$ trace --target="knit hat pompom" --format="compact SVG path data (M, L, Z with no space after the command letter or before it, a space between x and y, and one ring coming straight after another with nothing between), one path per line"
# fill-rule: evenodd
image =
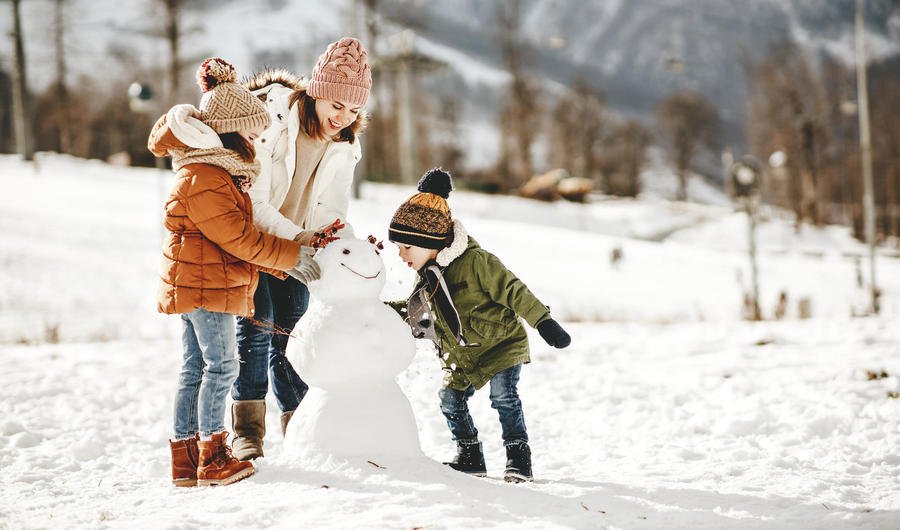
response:
M215 57L204 60L199 67L196 74L197 82L200 87L202 92L205 93L224 83L236 83L237 77L234 66L221 58Z
M452 179L449 173L445 172L442 168L437 167L430 170L423 175L419 181L417 188L420 192L427 193L431 193L439 196L448 199L450 193L453 189Z

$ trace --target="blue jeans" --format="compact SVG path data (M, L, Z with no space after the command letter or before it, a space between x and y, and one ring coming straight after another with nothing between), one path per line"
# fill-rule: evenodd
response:
M237 400L254 400L265 399L270 381L274 395L282 411L294 411L308 391L308 386L298 375L284 355L289 336L273 330L273 324L277 330L291 332L308 307L309 293L306 285L290 276L283 281L265 273L260 273L258 286L254 296L255 314L253 320L266 324L261 326L246 318L237 317L237 341L240 360L240 371L232 389L232 399Z
M517 388L522 365L520 364L498 373L490 379L490 393L491 407L497 410L502 430L502 437L505 445L528 441L521 401L518 395ZM455 441L464 443L477 441L478 431L469 412L467 401L476 392L471 384L464 392L444 386L439 393L442 411Z
M199 432L202 436L208 436L225 430L224 420L226 396L238 372L238 362L236 358L235 327L234 315L225 313L211 312L201 308L181 316L183 327L183 361L174 408L174 429L175 439L188 438Z

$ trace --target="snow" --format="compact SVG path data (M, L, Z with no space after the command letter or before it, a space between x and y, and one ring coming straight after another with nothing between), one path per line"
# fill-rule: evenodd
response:
M175 488L170 485L167 442L181 354L178 320L154 312L162 202L171 174L41 154L38 172L9 155L0 158L6 188L0 207L0 361L0 528L199 528L211 525L248 528L819 528L897 528L900 514L900 399L892 398L900 389L900 262L884 254L878 260L884 312L880 317L850 318L851 307L865 298L856 284L852 253L861 249L838 228L804 228L786 240L791 223L773 215L759 235L763 313L769 318L777 291L788 288L792 309L801 295L812 299L813 318L751 323L740 320L741 283L749 281L740 215L720 206L685 205L654 200L545 204L521 199L452 192L450 206L481 244L498 255L549 306L574 338L568 350L553 350L529 327L534 362L524 368L520 385L533 450L536 482L516 485L502 483L503 453L498 422L484 390L469 402L485 448L489 478L461 476L440 465L454 450L436 398L441 376L433 351L423 344L398 380L413 409L425 462L414 468L333 461L311 471L284 452L274 400L269 403L266 455L252 478L224 488ZM349 211L357 235L385 238L387 220L411 188L368 184ZM404 297L414 280L390 243L386 246L387 298ZM624 259L614 269L607 256L618 245Z

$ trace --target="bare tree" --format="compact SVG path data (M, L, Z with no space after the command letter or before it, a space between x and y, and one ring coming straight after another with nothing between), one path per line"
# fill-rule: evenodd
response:
M570 174L598 181L600 176L598 160L600 145L606 123L606 109L603 94L593 89L584 79L576 81L575 86L560 99L553 114L555 122L553 128L554 132L551 144L551 158L555 167L565 168Z
M180 45L180 25L179 25L181 5L181 0L158 0L162 3L165 10L165 23L164 34L169 46L168 71L168 79L167 95L169 103L173 103L177 97L180 84L179 78L180 70L179 45Z
M699 147L706 145L711 141L719 123L718 112L714 105L701 94L691 91L681 91L670 95L659 104L656 110L657 123L667 140L670 157L675 165L679 183L677 200L687 200L687 173L693 158Z
M13 29L12 33L14 56L13 65L13 109L15 125L17 151L25 161L32 161L34 157L34 143L32 127L31 105L27 82L26 67L20 11L20 0L11 0L13 23Z
M603 143L603 154L601 167L605 176L604 192L613 195L635 197L641 192L641 186L640 175L646 161L646 149L651 144L652 138L649 130L636 120L630 120L615 126Z
M774 46L766 59L755 68L751 81L749 122L751 143L754 151L763 155L780 150L787 155L787 176L786 189L776 195L776 200L786 194L786 202L795 213L797 227L804 218L819 224L824 223L830 189L823 170L826 166L825 157L828 151L828 140L824 97L821 79L815 75L802 49L793 43L785 42Z
M54 21L53 30L54 34L55 64L56 77L55 82L56 104L58 108L58 119L57 124L59 151L63 153L71 153L71 121L69 117L70 98L66 81L67 69L64 33L65 29L64 20L64 6L65 0L54 0Z
M497 4L496 13L499 40L506 68L511 78L510 91L508 101L501 113L501 151L498 169L504 179L506 189L516 188L533 175L534 171L531 150L539 129L540 112L538 83L529 78L524 70L528 55L528 49L520 35L521 16L520 12L521 0L502 0Z
M13 108L11 90L12 90L10 77L8 73L0 69L0 153L5 153L10 152L12 143L13 135L12 114L11 109Z
M433 134L433 147L434 153L433 158L425 158L425 160L434 160L435 164L449 169L459 176L464 159L464 152L460 144L460 134L459 118L461 114L462 106L461 100L455 95L443 96L439 102L439 110L437 114Z
M385 173L385 150L383 138L386 131L383 127L386 101L380 94L384 76L381 67L379 42L380 22L377 12L378 0L354 0L361 2L364 8L364 26L367 33L366 44L374 87L376 88L370 96L368 130L365 139L366 156L363 157L362 172L357 170L354 181L353 191L356 198L360 198L362 182L376 175Z
M871 66L871 122L874 175L876 175L875 194L880 212L878 226L881 233L900 237L900 180L900 123L897 118L900 113L900 72L897 67L900 60L895 59Z
M855 115L855 104L851 103L855 96L855 72L840 61L827 56L825 56L820 67L820 76L823 87L824 109L823 118L825 127L828 131L829 143L825 150L825 158L821 166L821 171L830 184L828 192L818 194L823 198L822 210L826 221L853 226L855 203L861 204L861 188L856 188L858 169L861 165L857 157L858 151L858 121Z

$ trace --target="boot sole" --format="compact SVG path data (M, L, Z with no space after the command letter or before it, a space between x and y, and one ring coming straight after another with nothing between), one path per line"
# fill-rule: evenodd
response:
M197 486L197 479L175 479L171 481L175 487L193 487Z
M245 461L254 460L258 458L264 457L263 442L261 439L244 438L236 438L232 443L232 453L238 460Z
M459 472L470 476L474 476L483 478L487 476L486 470L482 471L466 471L455 468L450 462L443 462L443 464L454 470Z
M256 473L255 468L251 467L222 479L199 479L197 482L197 486L214 486L229 485L249 477Z
M522 474L513 472L508 472L504 474L504 481L508 483L512 483L533 482L533 477L528 477Z

